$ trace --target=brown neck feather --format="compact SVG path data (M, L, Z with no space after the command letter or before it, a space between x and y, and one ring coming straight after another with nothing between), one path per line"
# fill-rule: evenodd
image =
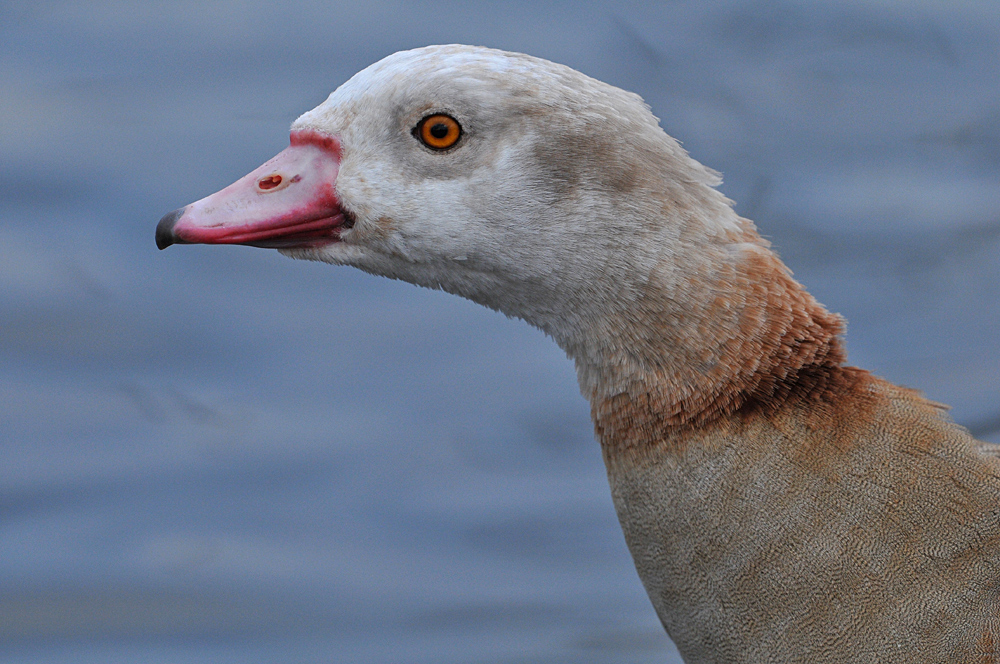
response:
M767 416L794 402L829 399L847 382L856 382L863 372L843 367L845 352L838 336L843 332L843 320L822 307L789 273L777 256L762 246L750 252L742 263L717 272L714 286L688 300L701 303L686 315L674 318L695 320L685 325L697 333L678 332L676 328L659 328L674 360L632 379L625 390L608 398L595 395L591 400L596 432L607 454L637 451L655 444L679 444L693 428L734 425L748 417ZM693 348L691 339L698 339L698 346ZM686 348L679 339L688 341Z

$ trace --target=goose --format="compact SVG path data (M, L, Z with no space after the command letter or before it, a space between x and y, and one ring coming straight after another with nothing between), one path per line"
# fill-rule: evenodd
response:
M846 363L843 320L814 299L718 188L721 176L694 160L665 132L641 98L556 63L521 54L449 44L395 53L359 72L291 125L290 147L233 185L164 216L155 230L158 248L184 243L239 244L276 249L286 256L348 266L461 296L543 329L574 362L582 395L588 399L619 522L639 575L659 618L686 662L1000 662L1000 461L935 403Z

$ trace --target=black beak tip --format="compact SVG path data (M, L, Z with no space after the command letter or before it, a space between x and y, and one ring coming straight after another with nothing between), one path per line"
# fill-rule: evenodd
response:
M177 221L186 212L186 207L182 207L164 215L158 223L156 229L155 237L157 248L162 250L177 242L173 232L173 229Z

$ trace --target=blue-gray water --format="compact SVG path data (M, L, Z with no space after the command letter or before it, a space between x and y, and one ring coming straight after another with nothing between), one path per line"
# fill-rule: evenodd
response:
M1000 5L993 0L721 2L375 2L0 3L0 647L1 662L139 662L578 663L679 661L640 587L616 522L597 447L569 360L538 331L453 297L329 266L290 261L271 251L234 247L154 248L153 229L160 215L229 184L286 146L288 125L356 71L395 50L446 41L483 44L553 59L643 95L670 132L698 159L726 174L724 190L759 227L820 301L848 317L851 361L952 405L955 419L1000 443Z

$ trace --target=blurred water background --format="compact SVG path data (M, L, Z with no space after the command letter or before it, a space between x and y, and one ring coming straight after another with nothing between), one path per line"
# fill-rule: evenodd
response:
M288 125L358 70L394 51L434 43L472 43L541 55L642 95L695 158L725 173L724 190L773 243L800 280L828 307L848 316L850 361L952 405L954 418L985 439L1000 442L1000 8L996 0L863 0L608 2L0 2L0 662L143 662L574 663L679 661L636 577L614 515L599 452L570 361L538 331L454 297L330 266L289 261L273 251L236 247L181 247L157 253L152 234L160 215L229 184L287 146Z

